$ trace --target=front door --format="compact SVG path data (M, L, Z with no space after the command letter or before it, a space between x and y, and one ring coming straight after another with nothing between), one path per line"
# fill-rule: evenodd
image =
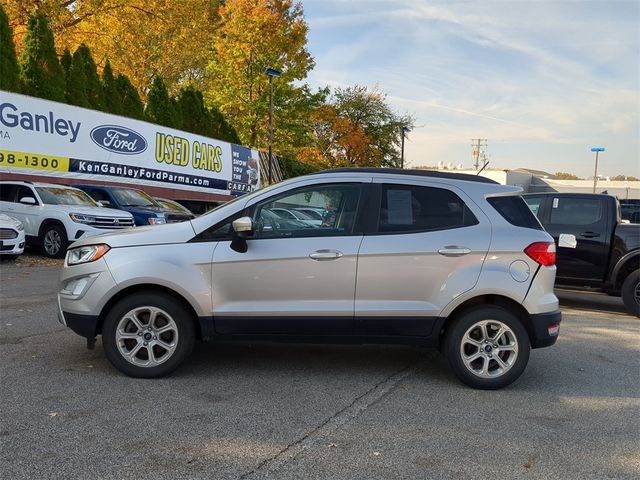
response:
M240 253L232 249L230 239L220 241L214 249L212 271L214 318L216 331L220 334L268 334L317 335L348 334L353 332L354 297L358 249L363 235L355 228L361 185L353 183L339 183L300 188L265 200L249 208L245 213L252 216L256 229L253 237L247 241L247 252ZM299 208L316 207L323 213L322 223L292 219L276 212L282 209L294 212Z

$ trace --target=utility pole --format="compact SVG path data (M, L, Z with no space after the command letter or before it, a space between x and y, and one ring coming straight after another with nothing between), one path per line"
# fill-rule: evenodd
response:
M595 166L593 182L593 193L596 193L597 180L598 176L598 161L599 153L605 151L605 147L593 147L592 146L591 151L596 153L595 160Z
M409 131L409 129L408 128L403 126L401 129L401 169L404 169L404 153L405 139L406 135Z
M480 167L480 159L481 153L484 154L481 150L482 147L487 148L487 139L478 138L476 139L471 139L472 143L471 145L473 149L472 152L472 156L474 159L474 167L477 171Z

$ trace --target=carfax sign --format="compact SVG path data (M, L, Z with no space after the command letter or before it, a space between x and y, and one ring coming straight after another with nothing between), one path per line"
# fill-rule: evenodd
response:
M114 181L133 180L136 184L224 194L238 194L255 190L260 184L259 152L245 147L136 120L27 96L0 91L0 171L91 180Z

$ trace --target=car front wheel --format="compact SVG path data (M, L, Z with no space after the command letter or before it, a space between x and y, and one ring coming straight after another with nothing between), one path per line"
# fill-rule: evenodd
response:
M42 233L41 242L43 252L47 257L54 258L63 258L66 253L68 242L66 231L62 226L56 224L52 224L44 228Z
M492 306L484 306L467 311L457 318L447 330L445 337L445 353L452 370L461 381L474 388L490 390L504 387L510 384L520 376L527 365L530 351L530 342L526 330L518 318L503 308Z
M117 369L132 377L149 378L164 376L172 372L190 355L195 343L195 331L191 313L180 303L172 297L153 292L143 292L134 294L121 300L110 310L105 319L102 330L103 344L106 356Z

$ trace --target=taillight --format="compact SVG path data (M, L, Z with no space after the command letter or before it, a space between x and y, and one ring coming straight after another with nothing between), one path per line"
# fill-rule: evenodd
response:
M524 251L528 256L541 265L546 266L551 266L555 265L556 259L556 247L554 242L534 242L524 249Z

